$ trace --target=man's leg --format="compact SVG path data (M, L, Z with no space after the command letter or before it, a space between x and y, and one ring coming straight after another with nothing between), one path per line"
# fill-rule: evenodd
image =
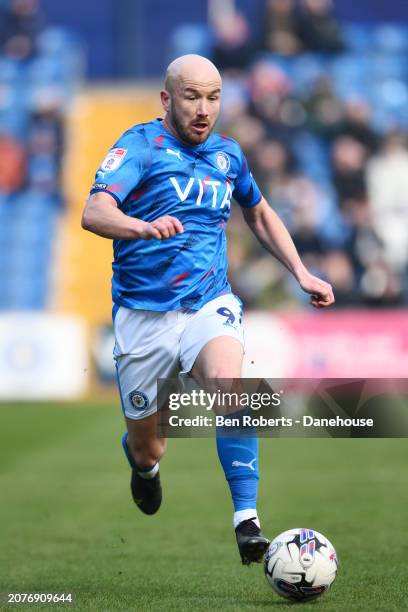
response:
M158 437L156 426L157 422L157 378L171 377L174 371L178 371L179 357L179 338L183 327L177 312L160 313L145 311L134 311L121 307L116 314L114 325L116 342L115 351L118 384L127 430L122 439L122 444L131 468L131 493L136 504L145 514L153 514L159 509L162 497L159 469L159 461L165 451L166 440Z
M137 506L146 514L155 514L161 505L162 493L159 471L159 462L166 449L167 439L157 437L157 412L149 417L138 420L126 419L127 431L123 437L123 447L132 470L131 487L132 496Z
M127 444L131 457L136 465L143 471L150 470L154 465L158 463L166 450L167 442L167 438L159 438L157 434L157 412L149 417L138 420L133 420L126 417L126 422L128 434L127 439Z
M254 561L261 561L269 542L261 533L256 507L258 480L258 441L255 431L248 437L248 430L244 431L238 426L232 432L229 428L217 427L217 447L219 458L229 485L234 506L234 527L243 564L248 564ZM229 336L219 336L209 341L200 352L190 373L198 383L209 392L214 392L228 393L232 391L232 379L239 379L241 374L243 355L243 346L239 340ZM234 416L239 417L243 415L237 411Z

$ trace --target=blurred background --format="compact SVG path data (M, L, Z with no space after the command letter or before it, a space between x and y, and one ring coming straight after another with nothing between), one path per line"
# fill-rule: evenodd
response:
M239 140L264 195L286 223L308 268L333 284L337 301L331 312L314 312L290 275L261 248L247 228L236 205L229 225L230 281L246 306L247 376L286 377L405 377L408 370L408 54L408 5L405 1L370 0L180 0L169 7L167 0L99 0L97 7L79 0L63 3L48 0L0 0L0 400L115 398L110 299L111 243L80 229L80 215L97 167L118 136L133 124L161 116L159 93L163 72L174 56L197 52L214 60L224 77L223 108L218 128Z

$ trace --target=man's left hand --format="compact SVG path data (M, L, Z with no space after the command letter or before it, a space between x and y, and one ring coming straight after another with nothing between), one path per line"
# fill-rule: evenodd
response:
M299 279L299 284L303 290L311 295L310 302L315 308L323 308L332 305L335 301L332 286L328 283L309 273L307 273Z

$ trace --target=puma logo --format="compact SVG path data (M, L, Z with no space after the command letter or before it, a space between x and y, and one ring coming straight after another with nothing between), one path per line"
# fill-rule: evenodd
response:
M256 458L255 458L248 463L246 463L236 460L233 461L232 464L233 467L240 467L240 466L249 468L253 471L255 471L255 466L254 468L253 464L256 460Z
M180 151L176 150L178 151L172 150L174 149L167 148L166 151L167 154L170 154L176 156L181 162L182 160Z

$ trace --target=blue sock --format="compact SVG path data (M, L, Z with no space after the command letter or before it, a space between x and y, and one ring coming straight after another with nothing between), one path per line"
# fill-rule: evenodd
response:
M239 435L242 430L238 427L232 431L230 427L217 427L217 449L219 458L229 485L235 511L234 520L234 528L242 521L253 517L258 521L256 506L259 475L258 464L258 440L253 429L253 435L248 436L249 431L247 427L244 434Z
M136 466L132 456L131 455L128 447L127 445L128 433L127 431L123 434L122 439L122 446L127 459L131 468L136 468Z
M122 440L122 446L127 459L131 468L136 470L138 474L147 479L153 478L157 473L159 469L159 463L157 462L154 466L146 468L139 467L135 462L130 452L127 444L128 436L128 432L125 432L122 437L121 442Z

